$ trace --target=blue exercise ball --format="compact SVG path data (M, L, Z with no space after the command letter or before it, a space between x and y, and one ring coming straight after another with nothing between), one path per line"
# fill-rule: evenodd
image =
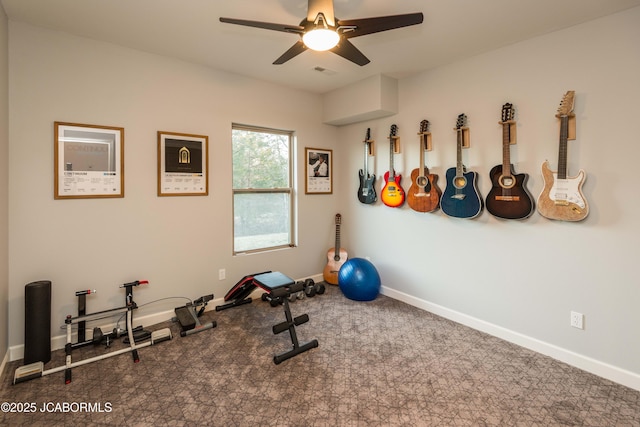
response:
M360 258L351 258L343 264L338 273L338 281L339 287L345 296L350 299L358 301L370 301L375 299L380 292L381 282L379 274L376 268L370 261Z

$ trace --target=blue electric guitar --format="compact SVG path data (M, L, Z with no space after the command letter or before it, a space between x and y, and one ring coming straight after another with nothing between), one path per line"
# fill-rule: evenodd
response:
M463 132L466 122L466 114L460 114L457 119L456 125L457 143L457 163L456 167L450 168L446 171L446 187L441 197L440 204L442 211L447 215L453 217L470 219L476 217L482 212L483 206L483 200L477 188L477 174L471 171L467 171L462 162Z

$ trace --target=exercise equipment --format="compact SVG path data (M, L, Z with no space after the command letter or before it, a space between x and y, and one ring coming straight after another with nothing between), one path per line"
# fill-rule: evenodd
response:
M297 282L282 273L269 271L243 277L225 296L227 303L216 307L218 311L252 302L249 296L256 288L262 288L265 292L262 297L263 300L269 300L272 306L283 304L286 321L273 325L272 330L275 335L288 331L292 342L293 348L273 357L274 364L279 364L288 359L318 346L318 341L314 339L304 344L300 344L297 336L296 327L309 321L309 316L305 314L293 318L289 304L289 297L304 291L305 282ZM274 305L273 301L278 301Z
M291 294L287 297L290 302L292 302L306 298L311 298L317 295L324 294L326 288L324 283L315 283L313 279L309 278L303 281L297 282L302 284L302 290ZM282 298L266 292L261 295L262 301L268 301L272 307L282 304Z
M374 265L368 260L361 258L351 258L341 267L338 276L339 287L345 296L350 299L358 301L370 301L375 299L380 292L381 282L379 274Z
M45 280L30 283L25 286L25 308L24 363L28 364L36 362L48 363L51 359L51 281Z
M17 368L14 374L13 384L29 380L62 371L65 371L65 383L70 384L72 379L71 370L75 367L98 361L131 351L134 363L139 363L138 349L152 345L163 341L172 339L171 330L167 328L152 332L150 341L138 345L135 340L132 326L133 318L133 311L138 307L133 298L133 287L149 283L144 280L127 283L119 286L125 289L125 306L75 317L68 315L65 321L66 327L67 342L65 346L65 365L44 371L44 363L39 361ZM126 312L127 335L129 342L129 347L86 359L73 362L72 357L73 344L72 339L72 325L84 321L97 320L115 315Z
M213 321L202 324L199 319L204 312L208 302L214 298L214 294L210 294L201 297L180 307L175 308L176 319L179 323L181 327L180 337L183 337L207 330L211 329L217 326L217 322Z

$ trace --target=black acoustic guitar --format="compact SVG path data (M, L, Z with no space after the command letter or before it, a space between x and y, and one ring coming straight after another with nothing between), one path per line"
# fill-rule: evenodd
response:
M512 104L506 102L502 109L502 119L500 123L503 128L503 161L502 165L497 165L492 168L490 172L492 187L486 198L486 207L490 214L497 217L505 219L524 219L529 217L534 211L535 205L532 197L526 188L526 184L528 177L527 173L515 174L513 165L510 162L511 124L514 123L514 109Z
M371 140L370 137L370 128L367 128L366 137L364 144L364 168L359 170L359 177L358 200L364 204L373 204L377 199L377 194L374 187L376 178L375 174L370 174L368 170L368 160L370 149Z

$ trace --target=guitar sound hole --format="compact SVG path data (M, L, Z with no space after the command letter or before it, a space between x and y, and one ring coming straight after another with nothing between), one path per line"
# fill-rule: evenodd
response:
M459 177L455 177L455 179L453 181L454 186L459 189L463 188L465 187L467 182L465 177L461 176Z
M428 181L426 177L424 176L420 176L416 178L416 184L420 187L425 187Z
M509 189L515 186L516 182L516 181L513 176L509 176L501 175L499 179L499 184L500 182L501 187L508 189Z

